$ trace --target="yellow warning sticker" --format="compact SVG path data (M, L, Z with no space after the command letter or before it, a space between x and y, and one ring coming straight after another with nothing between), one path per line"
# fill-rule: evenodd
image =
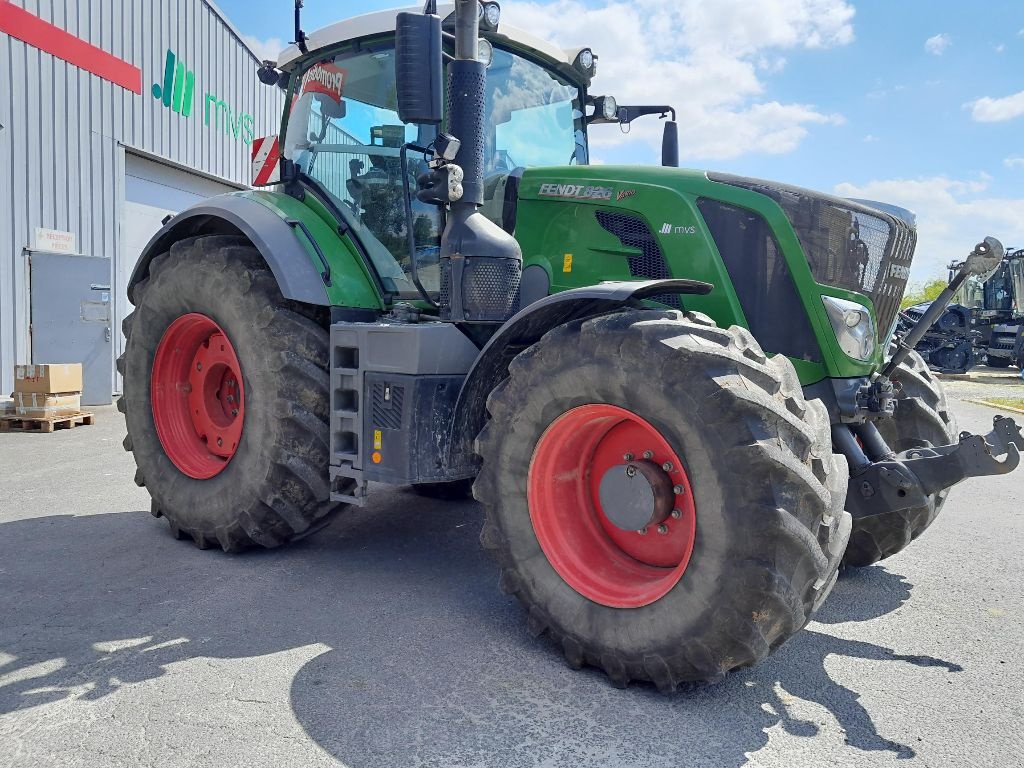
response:
M382 449L382 430L374 430L373 441L373 447L376 451Z
M570 253L565 253L563 259L563 273L570 273L572 270L573 255Z

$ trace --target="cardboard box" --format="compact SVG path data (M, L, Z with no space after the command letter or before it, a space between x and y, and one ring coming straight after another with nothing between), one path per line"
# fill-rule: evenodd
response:
M80 393L83 387L82 363L63 364L15 365L15 392L30 393Z
M14 416L24 418L54 418L76 414L81 411L81 394L51 394L14 392Z

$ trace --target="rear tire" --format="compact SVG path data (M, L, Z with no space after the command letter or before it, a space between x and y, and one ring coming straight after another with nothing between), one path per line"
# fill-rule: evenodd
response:
M849 514L843 511L848 476L845 459L832 453L828 417L820 401L805 402L794 368L784 356L767 359L749 332L742 328L720 329L707 316L669 311L630 311L567 324L553 330L511 362L510 375L487 400L491 419L476 442L483 464L473 491L487 514L481 540L500 562L502 589L516 596L525 608L531 634L550 633L574 668L587 664L602 668L617 686L633 680L652 681L665 692L683 682L718 680L731 670L756 664L801 628L831 589L849 533ZM631 580L603 575L611 569L598 557L593 572L578 580L564 562L587 567L586 558L572 559L580 547L559 550L543 517L548 508L533 491L589 477L600 468L585 448L563 452L590 464L581 472L540 472L535 465L562 454L544 447L561 422L590 409L626 418L606 429L602 442L631 419L652 429L653 464L661 464L663 450L680 459L683 472L672 479L691 490L673 491L677 508L692 494L693 540L688 557L655 566L639 561L652 578L636 588L656 586L645 599L631 600ZM585 480L562 499L577 499L565 521L605 515ZM637 535L630 531L609 531L611 543ZM667 522L673 536L689 512ZM620 591L617 599L601 598L602 587ZM645 540L659 537L652 527Z
M127 345L117 367L124 377L124 394L117 405L125 415L128 432L124 448L133 453L137 465L136 482L150 491L153 515L166 517L175 538L187 534L201 549L217 544L225 551L237 551L253 545L275 547L308 534L322 526L339 507L329 501L329 417L328 330L312 317L316 309L286 301L258 252L243 239L217 236L182 240L151 262L149 274L135 289L136 311L123 322ZM176 423L167 416L181 408L182 393L196 388L167 374L168 366L195 367L188 362L197 351L175 342L174 330L187 318L205 319L222 332L240 370L241 396L245 407L237 416L237 448L224 462L188 419L192 400ZM204 443L210 446L210 456L193 450ZM161 419L154 418L153 396L157 397Z
M991 356L987 356L986 366L993 368L1004 369L1010 367L1012 361L1010 358Z
M947 445L956 441L957 430L941 384L918 353L912 351L892 376L892 381L902 386L894 418L876 422L879 431L891 449L897 453L915 448ZM945 502L950 489L945 489L932 495L924 506L853 520L853 533L843 561L845 566L862 567L867 566L898 553L924 532L934 522Z

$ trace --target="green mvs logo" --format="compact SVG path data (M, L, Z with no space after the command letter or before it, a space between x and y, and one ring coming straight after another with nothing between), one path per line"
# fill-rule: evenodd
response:
M186 118L191 115L194 103L195 72L187 68L186 64L178 58L173 50L167 48L162 82L152 84L151 92L154 98L160 100L163 106ZM215 128L242 141L246 144L251 144L255 135L254 126L254 117L249 113L235 111L231 106L214 94L207 91L204 95L204 125L211 126L211 118Z
M187 117L191 114L193 103L193 93L195 77L195 73L187 69L184 63L180 61L172 50L168 49L166 54L163 83L153 83L152 92L154 98L162 100L164 107L169 107L175 112Z

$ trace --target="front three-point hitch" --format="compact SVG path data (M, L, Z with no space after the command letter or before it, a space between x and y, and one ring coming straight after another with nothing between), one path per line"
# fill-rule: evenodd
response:
M944 446L915 448L896 454L888 451L873 425L868 429L855 427L854 432L867 453L860 467L851 466L851 480L846 507L854 517L865 517L924 506L931 495L971 477L1005 474L1016 468L1020 462L1020 450L1024 449L1024 436L1012 418L995 416L993 430L984 436L962 432L957 443ZM887 451L886 455L876 459L875 452L881 448Z
M962 283L971 275L984 276L998 266L1005 250L998 240L990 236L976 246L948 285L906 337L895 339L896 351L878 377L858 390L853 413L844 414L843 422L832 426L834 450L845 455L849 464L851 477L846 507L854 517L868 517L926 505L930 496L967 478L1008 473L1018 466L1024 445L1024 437L1013 419L996 415L993 430L984 436L961 432L958 442L948 445L913 448L897 454L890 449L875 425L876 420L892 417L896 403L890 377L906 359L932 322L943 312Z

